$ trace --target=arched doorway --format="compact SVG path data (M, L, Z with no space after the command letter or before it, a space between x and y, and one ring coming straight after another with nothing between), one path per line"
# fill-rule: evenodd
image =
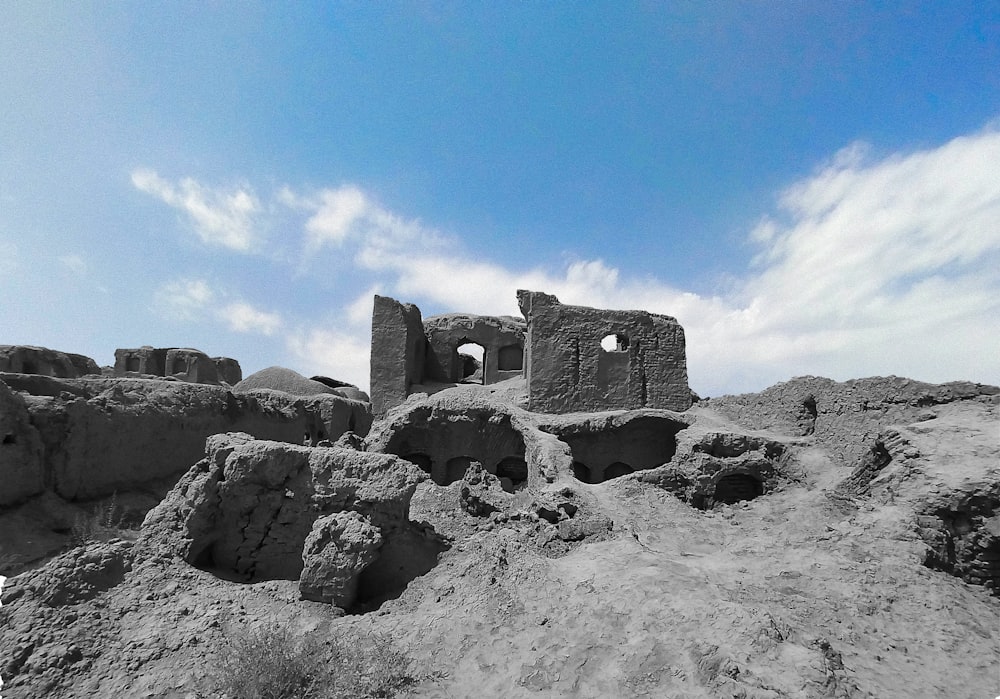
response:
M455 349L458 355L460 373L459 383L485 384L486 368L486 362L485 347L475 342L466 341Z

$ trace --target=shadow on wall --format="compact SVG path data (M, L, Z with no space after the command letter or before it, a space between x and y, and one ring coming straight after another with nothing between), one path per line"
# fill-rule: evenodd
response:
M385 601L399 596L411 581L435 567L440 553L449 546L430 526L408 520L409 500L420 477L410 465L395 457L336 448L307 448L274 442L257 441L242 433L210 437L209 454L176 490L147 515L139 545L172 546L188 562L220 578L234 582L253 583L269 580L298 581L303 598L334 603L350 612L372 611Z
M398 598L413 580L427 573L437 565L440 555L449 548L448 543L433 533L408 521L383 528L384 544L378 549L378 557L357 576L356 601L345 610L348 614L361 614L377 610L384 602ZM298 549L298 555L289 557L261 571L253 570L249 573L236 570L227 557L217 558L215 546L208 545L190 562L196 567L224 580L247 584L270 580L282 580L297 581L302 572L301 550L308 532L301 528L289 543L291 549Z
M400 597L411 581L427 573L437 565L440 555L449 548L448 544L433 532L416 526L410 523L390 530L375 562L362 571L358 579L357 599L355 605L346 611L359 614L376 610L385 602Z
M419 420L399 429L388 442L385 451L402 457L421 468L438 485L446 486L462 480L472 462L480 462L487 472L497 475L506 491L513 492L523 487L528 482L528 467L525 456L526 449L523 437L512 425L509 415L491 413L487 410L472 410L464 413L451 415L447 418Z
M665 464L672 459L676 450L676 435L687 427L685 423L665 417L653 416L642 416L619 426L602 429L584 429L558 434L559 438L570 446L573 459L573 473L576 478L585 483L594 484Z

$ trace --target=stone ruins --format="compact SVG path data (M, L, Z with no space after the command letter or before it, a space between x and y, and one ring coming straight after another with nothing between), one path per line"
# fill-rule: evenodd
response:
M641 311L612 311L562 304L554 295L522 290L516 295L524 318L448 314L422 319L419 307L376 295L372 323L371 396L374 414L379 417L414 393L425 392L428 384L476 383L489 385L522 375L526 379L529 410L548 413L596 412L606 410L652 408L683 411L692 405L692 395L688 386L684 331L675 318ZM460 351L467 345L479 345L482 360Z
M149 346L133 349L116 349L115 354L115 362L113 375L118 377L135 376L173 377L187 382L205 384L215 384L224 383L234 386L242 380L242 371L238 362L234 359L223 357L211 358L199 350L187 348L153 348Z
M376 295L372 320L370 395L340 380L271 366L243 378L238 362L187 348L119 348L112 368L86 357L37 347L0 345L0 573L11 577L1 594L0 647L16 649L0 668L14 696L76 697L71 684L88 676L100 684L97 662L123 688L148 675L146 662L119 662L120 653L148 651L108 646L103 629L116 638L160 614L156 635L191 653L191 668L205 663L200 641L223 633L208 618L256 598L262 614L278 608L336 619L345 613L390 619L424 600L431 612L412 628L441 623L443 639L471 630L467 620L501 599L504 620L483 626L490 657L497 655L494 634L527 591L554 610L518 620L516 634L570 621L565 637L608 626L593 610L636 609L642 621L625 625L610 659L649 618L643 602L663 610L671 633L690 596L732 587L723 607L746 594L747 566L758 566L761 591L814 582L818 561L869 576L868 561L896 555L895 571L940 600L937 584L922 571L932 567L1000 595L1000 482L994 437L1000 388L965 382L934 385L893 377L843 382L803 376L754 394L699 400L688 386L684 330L675 318L641 311L604 310L568 305L541 291L517 292L522 317L451 314L423 318L417 306ZM78 546L80 522L115 510L133 524L132 536ZM881 502L902 518L859 553L856 543L878 519ZM826 668L822 645L795 650L815 668ZM596 662L600 638L585 642L575 668ZM155 656L166 676L178 675L171 653ZM661 598L650 596L652 569L666 581ZM47 650L70 631L75 650ZM636 683L606 690L600 696L629 696ZM759 527L739 548L737 525ZM623 603L614 590L631 587L638 601ZM201 671L184 674L194 697ZM525 660L526 683L543 676ZM107 605L121 607L101 621L95 614ZM756 560L765 543L775 548L769 560ZM645 661L634 670L643 682L651 666ZM790 597L814 601L813 587ZM603 585L592 583L600 569L610 572ZM657 628L647 647L669 635ZM794 561L785 555L788 545L800 547ZM115 694L104 685L94 695Z
M0 372L40 375L62 378L76 378L91 374L100 374L101 370L93 359L78 354L66 353L45 348L30 346L0 345Z

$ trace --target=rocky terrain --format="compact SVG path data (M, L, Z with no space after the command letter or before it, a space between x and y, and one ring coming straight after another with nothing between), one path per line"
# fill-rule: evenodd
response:
M217 697L211 675L227 651L226 639L244 630L276 623L303 638L388 637L416 670L408 695L423 697L993 697L1000 691L1000 388L972 384L931 385L892 377L839 383L814 377L795 379L757 394L714 398L682 412L648 409L553 415L528 412L523 379L415 393L372 426L360 402L318 389L301 398L270 387L232 393L224 387L127 378L54 378L0 373L0 462L5 486L0 521L0 573L9 576L0 599L0 672L5 697ZM120 539L92 537L73 547L72 517L111 498L146 519Z
M180 476L204 454L206 437L234 430L285 442L317 444L352 430L366 431L373 420L367 403L328 393L301 396L274 390L250 388L239 391L222 386L144 378L115 378L98 375L69 378L0 372L0 507L6 508L0 519L0 557L12 571L66 547L75 518L113 496L129 517L138 521L177 481Z

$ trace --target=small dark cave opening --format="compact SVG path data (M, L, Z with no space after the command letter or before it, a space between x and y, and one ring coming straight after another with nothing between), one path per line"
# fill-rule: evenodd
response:
M1000 596L1000 534L996 533L995 521L1000 510L1000 498L978 495L969 498L952 508L939 508L918 518L920 522L918 533L928 546L923 563L929 568L942 571L973 584L983 585L993 596Z
M527 483L528 475L528 466L526 460L522 457L514 456L510 456L503 459L497 464L496 471L496 476L501 480L501 484L504 490L508 492L513 492L519 490Z
M243 584L249 584L256 581L251 577L237 572L217 561L215 549L217 539L213 538L206 541L199 542L199 549L192 548L191 552L187 557L187 561L193 566L198 569L211 574L215 577L225 581Z
M558 434L559 438L569 445L573 458L573 476L582 483L597 484L643 470L657 467L670 462L676 451L676 435L688 426L684 423L664 417L642 416L618 426L600 430L582 430L578 432Z
M734 504L738 502L752 500L763 494L763 485L761 481L752 475L741 473L725 475L716 482L713 499L714 503Z
M363 614L377 610L385 602L400 597L411 582L436 567L442 554L450 548L450 544L429 526L412 522L384 527L385 539L377 559L357 576L357 594L354 604L344 611L349 614ZM301 560L282 571L261 577L254 570L247 574L241 574L216 558L218 538L199 543L201 547L186 558L191 565L222 580L242 584L249 584L270 580L285 580L297 582L302 572Z
M800 409L799 422L803 436L812 435L815 431L816 422L818 417L817 401L814 395L809 395L802 399Z
M385 543L379 551L378 559L358 575L357 597L354 605L346 611L350 614L363 614L378 610L383 603L401 596L411 582L436 567L442 554L450 548L449 544L432 529L412 524L401 529L396 529L389 534Z
M420 453L412 453L401 457L414 464L427 474L431 474L432 470L432 460L428 455Z
M459 481L465 477L471 465L475 459L469 456L462 455L451 458L446 463L444 480L439 484L447 486Z
M386 453L398 455L413 463L430 475L433 482L443 487L462 480L473 462L479 462L486 471L500 478L505 491L513 492L525 486L530 479L531 471L526 459L526 449L524 439L511 423L510 416L486 411L477 411L462 415L457 419L449 419L447 415L436 417L423 422L407 425L395 432L384 449Z

